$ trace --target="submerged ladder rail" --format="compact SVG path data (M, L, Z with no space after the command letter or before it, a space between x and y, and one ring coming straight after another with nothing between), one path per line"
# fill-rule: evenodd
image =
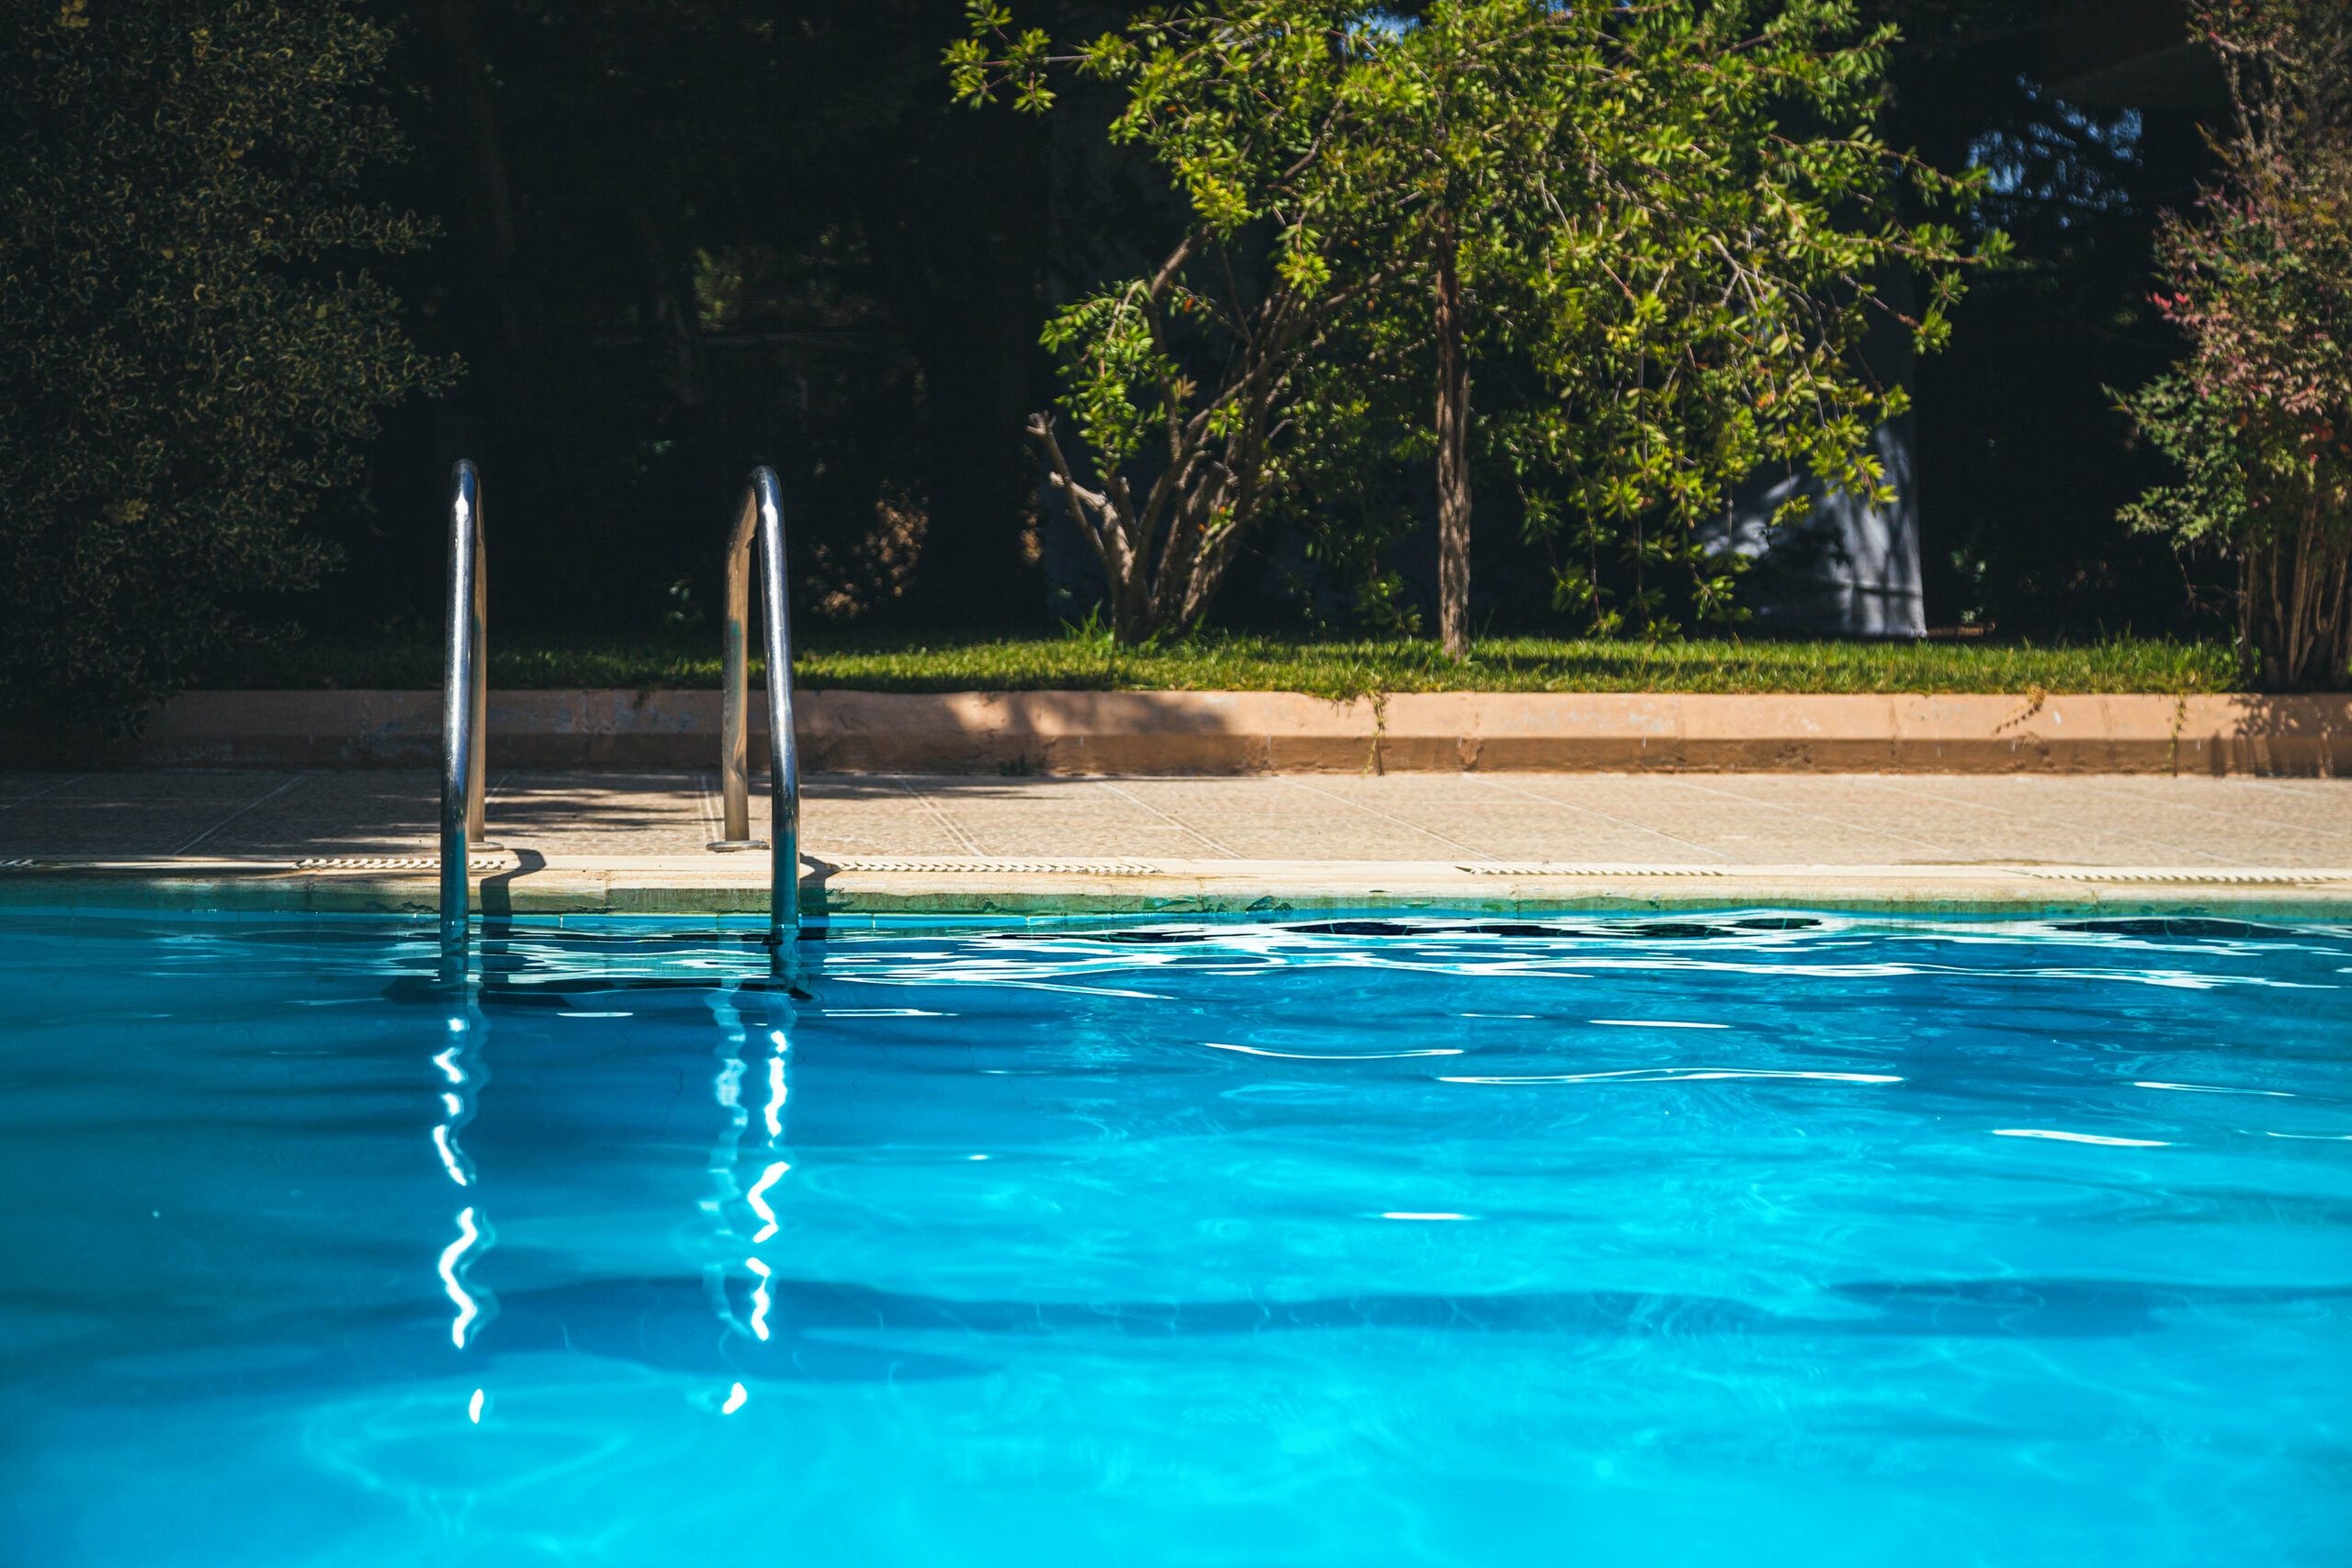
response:
M445 945L465 942L469 908L469 848L484 834L486 684L486 578L481 482L475 465L461 458L452 469L444 690L440 842L440 924Z
M790 626L785 583L783 518L780 490L774 469L763 465L752 470L727 549L720 768L724 837L714 848L753 847L749 829L747 630L751 596L750 576L754 542L759 547L768 716L769 784L772 808L769 943L779 948L796 939L798 924L798 826L800 795L792 698Z

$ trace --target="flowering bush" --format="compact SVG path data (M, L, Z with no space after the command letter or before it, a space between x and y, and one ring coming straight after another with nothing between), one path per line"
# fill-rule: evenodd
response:
M2338 0L2197 0L2196 26L2222 62L2231 87L2232 122L2212 142L2221 166L2191 215L2169 215L2160 234L2161 309L2188 340L2182 364L2123 400L2143 436L2180 467L2178 481L2152 491L2124 514L2134 525L2168 535L2185 547L2219 546L2239 564L2240 658L2245 680L2266 689L2344 686L2352 657L2352 13Z

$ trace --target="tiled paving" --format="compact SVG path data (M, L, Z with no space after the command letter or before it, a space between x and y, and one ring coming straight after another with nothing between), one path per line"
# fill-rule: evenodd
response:
M1131 858L1159 861L1477 863L1549 861L1654 866L1889 866L2048 865L2300 869L2352 867L2352 781L2148 776L1415 773L1378 776L1044 778L831 775L807 781L803 846L814 856ZM283 861L316 857L432 854L435 846L437 779L420 772L0 773L0 859ZM710 854L720 819L714 778L703 774L514 773L493 775L488 816L493 843L557 859L696 858L740 866L744 857ZM766 796L754 784L754 832L764 833Z

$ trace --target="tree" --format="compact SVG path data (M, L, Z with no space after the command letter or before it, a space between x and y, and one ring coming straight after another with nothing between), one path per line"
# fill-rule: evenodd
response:
M976 35L951 51L960 94L976 99L1004 85L1033 110L1052 102L1045 71L1058 59L1130 89L1114 136L1143 143L1184 188L1204 238L1230 250L1254 225L1273 259L1275 319L1314 323L1287 342L1233 334L1272 356L1313 355L1341 310L1371 311L1407 327L1371 335L1429 355L1439 525L1441 639L1457 658L1468 650L1474 360L1508 354L1539 386L1494 442L1523 480L1537 528L1571 517L1588 547L1624 541L1636 558L1690 570L1702 610L1723 607L1730 584L1691 536L1743 477L1769 463L1852 491L1882 489L1869 432L1903 410L1904 390L1872 382L1855 354L1874 315L1896 316L1929 348L1943 340L1965 253L1954 229L1905 220L1903 194L1939 203L1972 187L1887 148L1873 131L1892 28L1860 28L1852 0L1650 0L1639 5L1556 4L1550 0L1441 0L1408 16L1320 0L1193 0L1062 57L986 0L975 8ZM1179 273L1112 290L1057 324L1089 435L1114 465L1140 448L1122 418L1170 405L1132 392L1156 375L1164 389L1190 385L1156 326L1129 328L1105 300L1155 299ZM1913 320L1883 285L1903 268L1928 273L1929 303ZM1595 574L1572 565L1559 578L1564 606L1597 608ZM1238 383L1286 395L1300 378L1287 369ZM1180 487L1193 475L1172 449L1157 483ZM1198 412L1211 425L1248 426L1221 413L1224 386Z
M2352 671L2352 15L2333 0L2198 0L2193 25L2220 58L2229 84L2232 120L2212 141L2220 169L2201 188L2197 215L2169 214L2160 233L2161 309L2188 339L2184 362L2123 399L2143 434L2180 468L2177 482L2151 490L2125 516L2186 548L2217 546L2237 562L2241 670L2248 682L2270 689L2344 686Z
M1391 290L1383 305L1419 316L1433 361L1441 639L1453 657L1468 652L1473 457L1472 366L1483 356L1509 364L1530 389L1490 424L1491 446L1518 480L1531 533L1570 536L1570 558L1556 568L1555 604L1607 627L1668 625L1650 569L1681 572L1701 615L1730 613L1733 570L1697 540L1697 525L1720 514L1731 489L1760 467L1803 472L1821 485L1873 494L1885 483L1868 438L1905 406L1903 388L1879 385L1857 357L1874 319L1895 321L1928 349L1944 342L1963 263L1999 255L1999 235L1973 259L1949 224L1906 221L1903 205L1946 206L1972 186L1885 146L1874 131L1893 27L1860 28L1849 0L1562 6L1527 0L1444 0L1396 40L1396 68L1416 82L1416 120L1397 139L1399 178L1414 186L1425 298ZM1636 586L1624 611L1606 605L1600 558L1612 551L1631 560ZM1894 284L1911 270L1928 276L1928 304L1914 316Z
M1408 252L1369 255L1398 194L1366 183L1359 152L1375 147L1388 93L1367 18L1345 6L1302 0L1250 6L1233 28L1203 6L1147 14L1072 55L1056 55L1043 32L1012 33L1012 16L993 0L973 0L973 35L947 51L956 96L977 105L1009 87L1019 108L1041 112L1055 101L1046 73L1058 63L1127 87L1127 101L1109 130L1114 141L1138 145L1169 176L1183 200L1183 231L1149 274L1109 281L1056 312L1042 339L1060 357L1066 396L1090 460L1082 467L1069 456L1047 412L1029 422L1049 483L1065 501L1106 573L1110 626L1121 639L1142 640L1197 622L1271 499L1290 480L1292 458L1311 441L1316 411L1300 386L1330 329L1410 263Z
M327 554L302 526L324 492L351 477L380 409L413 391L439 387L454 367L419 355L401 331L392 293L356 266L359 258L422 245L425 226L355 197L366 170L400 151L390 116L365 96L390 41L385 30L331 0L157 0L98 6L83 0L6 0L9 43L0 59L0 707L119 722L255 630L240 602L313 581Z

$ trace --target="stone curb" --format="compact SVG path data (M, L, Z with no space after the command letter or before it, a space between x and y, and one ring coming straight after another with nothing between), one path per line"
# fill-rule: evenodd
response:
M797 703L804 768L810 772L1214 775L1271 772L1639 771L2230 773L2333 777L2352 770L2352 695L2005 695L1404 694L1340 703L1292 693L1055 692L920 694L826 690L802 693ZM0 735L13 766L429 767L438 758L439 695L427 691L191 692L162 706L137 740L110 747ZM585 690L492 692L488 741L492 767L710 769L717 759L719 700L717 692ZM754 695L752 757L762 755L765 702Z

